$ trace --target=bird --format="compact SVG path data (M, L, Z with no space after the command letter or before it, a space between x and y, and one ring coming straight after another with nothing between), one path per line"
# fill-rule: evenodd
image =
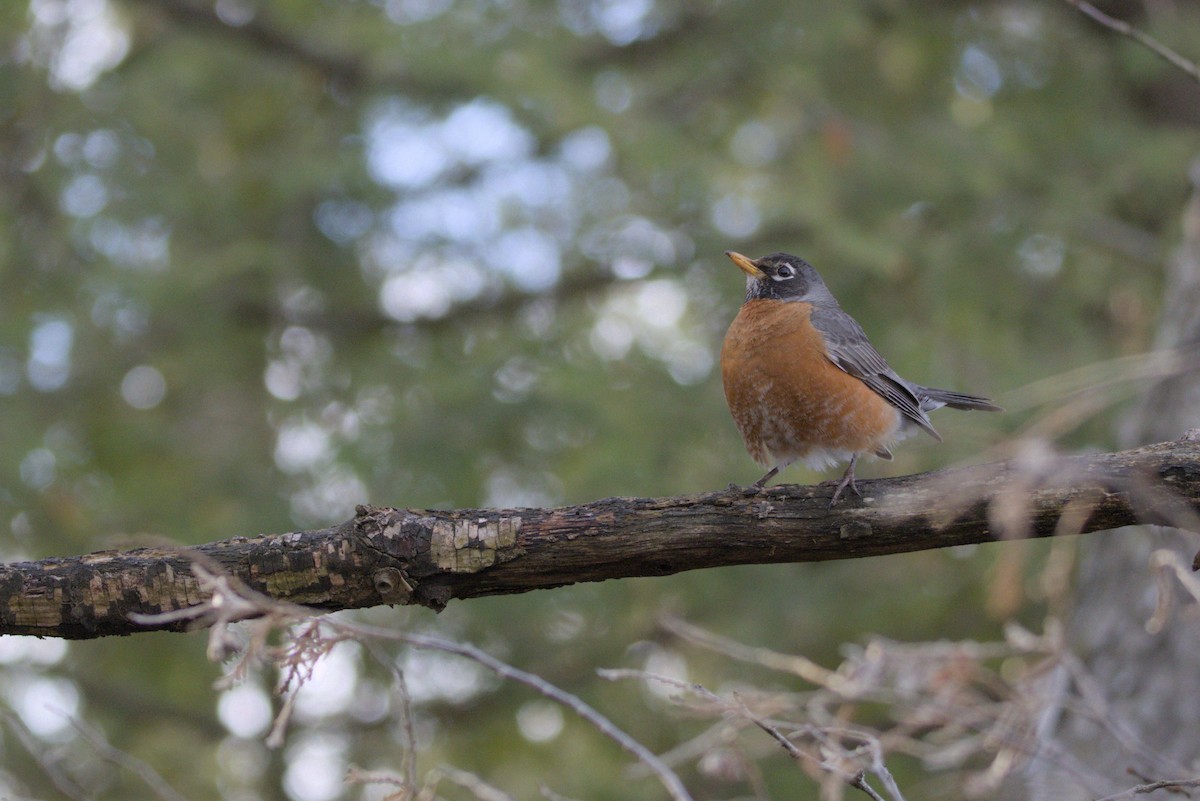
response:
M891 461L893 444L919 429L941 441L927 414L944 406L963 410L1004 411L988 398L915 384L898 375L871 343L860 324L840 306L815 268L803 259L780 251L754 260L732 250L725 253L746 276L745 300L726 333L720 358L724 391L731 415L751 457L769 471L753 485L760 493L780 470L799 460L816 470L850 460L828 506L833 507L847 488L862 497L854 479L858 457L867 454Z

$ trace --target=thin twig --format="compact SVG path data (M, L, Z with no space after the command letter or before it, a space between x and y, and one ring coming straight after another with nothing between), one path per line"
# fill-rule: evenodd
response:
M413 703L404 672L397 662L373 642L369 641L365 643L369 652L379 664L387 669L393 674L395 687L400 706L399 712L401 723L402 745L403 751L402 760L403 774L408 787L415 793L417 789L416 738L413 722Z
M892 801L905 801L890 772L884 765L878 740L872 736L860 732L840 731L839 736L849 734L862 740L865 746L871 754L871 771L880 777L892 795ZM749 710L739 696L735 693L734 698L740 706L740 712L780 744L792 758L800 762L811 758L797 747L791 740L772 725L761 719ZM826 761L819 764L831 774L841 774L850 786L860 790L868 795L874 801L886 801L870 785L866 778L866 771L862 770L848 777L834 766ZM813 735L831 745L839 745L832 737L828 737L832 732L811 728Z
M1147 628L1153 625L1159 628L1166 622L1157 618L1164 616L1169 610L1170 599L1160 597L1170 593L1172 584L1164 578L1169 574L1174 574L1177 580L1196 602L1200 603L1200 579L1198 579L1192 566L1186 564L1178 553L1167 549L1158 549L1152 553L1149 562L1151 569L1154 570L1160 598L1154 616L1147 623Z
M609 680L636 678L655 681L692 692L749 721L770 736L798 763L811 763L844 780L849 785L866 793L875 801L885 801L867 782L864 770L851 775L828 760L822 761L800 749L791 739L770 722L753 713L739 695L734 692L732 702L722 698L699 683L688 682L646 671L631 669L601 669L596 671L600 677ZM850 737L860 740L871 756L871 770L884 782L892 796L892 801L905 801L891 774L884 765L878 740L870 734L844 729L824 729L812 726L805 726L800 729L806 734L830 747L840 748L839 738Z
M852 694L853 689L844 677L802 656L783 654L767 648L750 646L705 630L673 616L665 615L659 619L659 627L685 640L741 661L756 664L775 670L791 673L813 684L841 693Z
M872 738L868 745L872 755L872 765L871 770L880 780L894 801L906 801L894 777L890 772L883 758L882 746L878 739Z
M575 801L575 800L560 794L543 784L540 787L540 791L543 797L547 799L547 801Z
M76 718L68 716L72 726L102 758L137 775L156 796L164 801L187 801L186 797L173 788L151 765L111 745L100 732Z
M1064 0L1069 4L1100 24L1117 33L1135 40L1175 67L1181 70L1195 80L1200 82L1200 66L1149 35L1127 23L1106 14L1084 0Z
M333 628L356 635L406 643L411 646L454 654L473 660L499 675L527 686L570 709L649 767L659 779L675 801L692 801L691 796L677 774L650 750L619 728L598 711L576 696L537 676L503 662L472 645L447 640L437 636L412 634L381 628L350 623L343 620L331 619L326 621Z
M865 793L874 801L885 801L870 785L867 781L865 771L859 771L852 779L849 784Z
M1137 795L1152 793L1160 789L1175 790L1181 790L1200 787L1200 778L1182 780L1164 780L1152 782L1136 786L1122 792L1101 798L1095 801L1129 801Z
M267 747L274 750L282 747L285 740L287 727L290 722L295 703L296 693L290 693L284 696L283 703L273 722L271 729L264 742Z
M611 681L623 679L640 679L657 682L665 685L688 691L694 692L715 703L722 706L728 706L728 702L698 683L685 681L649 671L634 669L612 669L600 668L595 671L599 677Z
M406 790L405 779L389 771L366 770L352 763L347 769L343 781L348 784L372 784L393 786L401 790Z
M53 758L43 744L37 742L34 735L17 715L10 713L3 713L3 717L7 720L17 738L54 786L64 797L76 801L91 798L91 794L84 791L63 769L62 760Z
M657 756L584 701L538 676L508 665L474 646L429 635L411 634L383 628L352 623L338 618L322 618L319 624L325 626L343 636L353 637L360 641L367 639L404 643L413 647L452 653L475 661L499 675L526 685L569 708L650 768L663 784L674 801L693 801L679 776ZM246 586L242 582L207 573L197 564L194 569L203 589L212 593L212 600L191 609L197 619L210 619L214 629L212 637L220 637L223 620L218 619L219 614L233 608L238 619L260 615L270 617L276 625L282 625L290 618L292 622L311 620L316 611L297 605L278 602ZM295 694L290 693L268 739L268 746L280 744Z
M417 783L417 744L413 721L413 704L412 699L403 670L397 665L395 671L397 693L400 700L404 751L402 764L406 779L415 790Z
M480 801L514 801L513 797L486 782L478 776L472 773L446 765L440 765L435 770L437 775L469 791Z
M734 695L740 708L740 713L775 740L795 760L802 762L809 757L800 750L789 738L785 736L774 727L753 714L737 694Z
M671 747L660 753L660 758L667 764L673 767L695 761L717 748L732 746L737 740L738 734L750 724L739 717L721 719L691 738ZM630 777L641 777L645 775L646 767L639 765L630 766L627 773ZM756 749L761 753L763 749Z

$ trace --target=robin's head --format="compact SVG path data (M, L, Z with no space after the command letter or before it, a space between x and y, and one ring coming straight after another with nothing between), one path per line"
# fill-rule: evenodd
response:
M815 303L836 303L820 276L813 267L801 258L784 253L774 253L755 260L733 251L726 251L726 255L747 275L746 300L769 299L784 301L803 301Z

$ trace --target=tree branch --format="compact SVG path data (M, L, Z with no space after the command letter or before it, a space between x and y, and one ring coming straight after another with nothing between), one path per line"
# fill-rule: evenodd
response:
M615 578L666 575L686 570L740 564L824 561L914 551L1022 537L1087 533L1146 521L1200 530L1200 442L1191 437L1123 452L1064 457L1031 447L1007 461L903 477L859 482L864 497L827 510L830 487L785 485L760 493L741 488L670 498L610 498L563 508L438 511L360 506L355 518L332 528L250 538L238 537L189 549L150 548L0 565L0 633L85 638L158 629L179 630L196 625L187 611L210 601L193 567L243 584L276 600L330 611L386 604L417 604L440 610L451 599L520 592ZM130 616L157 615L153 622L138 624Z
M1182 793L1187 797L1186 789L1200 787L1200 779L1188 779L1186 780L1164 780L1151 782L1133 787L1123 792L1107 796L1096 801L1131 801L1136 795L1153 793L1159 790L1164 789Z
M1128 23L1104 13L1085 0L1064 0L1070 5L1098 23L1121 35L1130 38L1149 49L1158 56L1195 80L1200 82L1200 67L1193 61L1183 56L1153 37Z

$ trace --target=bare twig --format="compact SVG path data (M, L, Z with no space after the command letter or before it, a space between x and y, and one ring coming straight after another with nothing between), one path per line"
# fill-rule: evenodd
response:
M819 743L822 755L809 763L846 782L863 767L883 784L883 795L902 796L881 757L884 744L891 753L906 753L943 768L965 764L970 757L992 755L990 766L969 780L980 792L988 792L1035 753L1076 778L1087 792L1087 771L1059 747L1044 740L1040 730L1054 721L1060 709L1098 723L1113 734L1126 753L1146 759L1144 747L1128 733L1071 655L1062 651L1061 635L1053 619L1046 621L1046 633L1039 636L1014 625L1006 628L1006 643L925 643L906 645L876 638L860 651L856 650L836 671L829 671L855 690L850 697L828 686L790 697L787 706L802 710L807 722L790 730L787 723L763 720L808 754L796 737L803 736ZM735 643L688 625L670 627L688 633L687 642L768 667L791 672L787 655ZM897 723L883 731L847 727L841 713L847 700L886 704ZM985 666L988 661L1006 660L1016 666L1029 658L1032 662L1008 679ZM1158 775L1180 775L1176 766L1153 760ZM731 733L711 730L704 739L709 744L729 738ZM703 747L696 738L689 753ZM861 744L848 749L846 742Z
M400 712L402 719L403 743L404 751L402 763L406 780L415 788L417 779L417 744L413 721L412 699L403 670L396 664L394 670L397 692L400 702Z
M507 664L474 646L431 635L412 634L333 619L324 621L334 629L357 636L404 643L414 647L440 651L466 657L484 666L498 675L523 684L570 709L649 767L659 779L675 801L691 801L691 796L677 775L651 751L634 739L581 699L538 676Z
M543 797L547 799L547 801L575 801L575 800L562 795L556 792L543 784L540 787L540 791Z
M404 778L388 771L365 770L356 765L351 764L347 769L344 779L345 784L365 784L392 786L397 788L397 792L384 796L384 801L410 801L417 791L414 787L410 787Z
M225 642L229 636L223 632L229 621L220 616L230 611L235 620L254 615L263 618L260 624L275 627L303 625L293 636L293 644L278 659L292 687L268 739L269 745L281 742L294 692L311 671L305 669L304 661L317 659L336 643L348 638L361 642L368 641L398 642L414 647L462 656L478 663L500 676L523 684L569 708L650 768L675 801L693 801L677 774L652 752L581 699L538 676L509 665L472 645L456 642L432 635L414 634L327 617L316 620L317 610L276 601L229 576L213 574L197 565L200 590L211 594L209 601L189 609L195 620L203 620L212 627L210 641ZM319 634L322 627L334 633L332 637ZM253 655L243 654L242 661L246 661ZM210 655L216 649L210 644Z
M768 668L794 674L811 683L839 692L852 693L852 688L844 677L802 656L782 654L763 647L752 647L702 629L673 616L662 616L658 622L661 628L689 642L724 654L740 661L761 665Z
M876 639L852 653L835 672L803 660L801 672L787 655L730 641L678 621L665 620L664 627L689 642L768 667L822 680L815 690L753 700L754 709L742 696L720 697L699 684L636 670L602 670L598 674L605 679L640 678L684 691L673 700L721 721L705 740L711 745L692 756L735 741L743 723L757 726L830 789L839 783L863 791L874 801L903 801L902 793L884 763L883 752L910 754L946 765L963 765L971 756L993 754L992 764L973 779L976 786L993 787L1034 752L1077 774L1053 745L1043 742L1037 731L1055 717L1046 712L1048 704L1094 720L1106 721L1126 753L1141 754L1144 749L1122 733L1101 692L1062 648L1062 637L1050 620L1041 636L1010 625L1004 643L936 643L907 645ZM253 614L235 671L269 658L287 679L280 686L295 691L311 672L312 664L337 643L350 638L363 644L390 666L395 661L377 652L376 644L390 642L463 656L506 678L517 681L571 709L632 754L664 784L674 801L690 799L667 758L655 755L577 697L535 675L506 664L474 646L436 637L362 625L337 618L313 619L314 610L273 600L234 579L201 570L201 591L213 593L210 602L193 608L190 613L212 625L210 653L223 653L233 639L225 630L231 621ZM847 700L888 704L896 723L880 731L848 724ZM1160 571L1174 574L1200 598L1200 583L1189 585L1190 572L1179 556L1158 554L1152 564ZM415 766L405 766L408 777L388 780L404 788L399 798L412 801L416 788ZM1071 676L1072 695L1050 701L1064 686L1047 686L1048 671ZM432 801L438 781L450 776L433 770L414 799ZM1003 658L1016 667L1012 677L1003 677L985 663ZM284 647L267 647L269 631L282 629L289 634ZM774 719L782 710L803 711L803 723ZM1155 775L1179 775L1182 771L1156 764ZM489 800L486 783L468 789ZM282 736L282 721L273 733Z
M71 724L99 755L110 762L137 775L156 796L164 801L187 801L186 797L177 791L149 764L113 746L96 730L77 718L69 717Z
M897 783L884 762L880 742L876 739L869 743L872 755L872 765L871 770L880 780L891 796L894 801L905 801Z
M1187 789L1200 787L1200 778L1183 780L1166 780L1156 781L1136 786L1122 792L1100 798L1095 801L1129 801L1138 795L1151 793L1161 790L1169 790L1182 791Z
M874 801L885 801L870 785L866 779L865 771L859 771L852 779L849 784L865 793Z
M285 742L287 726L290 722L294 708L296 693L285 694L283 703L273 722L272 726L265 740L267 747L273 749L281 748Z
M743 701L735 694L740 713L775 740L792 758L799 762L812 759L809 755L805 754L787 737L782 734L777 728L763 720L750 711ZM853 779L848 782L853 785Z
M1170 581L1170 576L1174 575L1178 582L1191 596L1195 602L1200 603L1200 582L1192 565L1187 565L1179 554L1167 549L1160 549L1151 553L1150 566L1154 573L1158 594L1156 608L1152 616L1145 625L1148 633L1155 634L1161 631L1174 607L1174 583Z
M413 722L413 703L404 672L395 659L391 658L374 642L368 641L365 645L377 662L392 673L397 697L399 702L399 711L401 726L403 755L402 760L404 781L414 794L417 789L416 738Z
M1066 404L1077 398L1097 393L1106 393L1114 399L1140 391L1147 381L1154 381L1187 373L1200 367L1200 348L1192 344L1177 347L1156 349L1093 362L1043 378L1005 392L1004 397L1005 408L1011 412L1022 411L1046 404Z
M489 784L475 774L447 765L440 765L432 772L436 775L462 787L470 792L480 801L514 801L512 796Z
M53 785L64 797L73 801L82 801L91 797L90 793L85 792L73 779L64 772L61 759L53 759L43 744L37 742L34 736L18 716L11 713L4 713L4 717L23 746Z
M1131 38L1149 49L1157 55L1195 80L1200 82L1200 67L1193 61L1183 56L1153 37L1127 23L1106 14L1084 0L1063 0L1098 23L1121 35Z
M821 758L807 753L793 742L792 738L780 732L777 726L754 713L738 694L734 693L731 701L722 698L700 684L683 681L651 672L631 669L601 669L596 672L602 678L609 680L636 678L653 681L695 693L725 712L734 714L752 723L772 738L798 763L814 765L829 774L840 778L849 785L866 793L875 801L884 801L865 779L866 770L876 774L887 787L893 801L904 801L903 796L882 759L882 749L877 738L868 732L841 728L802 726L797 732L819 743L831 757ZM868 769L849 772L842 765L854 762L861 764L864 753L870 756ZM848 750L841 743L845 738L863 743L861 747Z

